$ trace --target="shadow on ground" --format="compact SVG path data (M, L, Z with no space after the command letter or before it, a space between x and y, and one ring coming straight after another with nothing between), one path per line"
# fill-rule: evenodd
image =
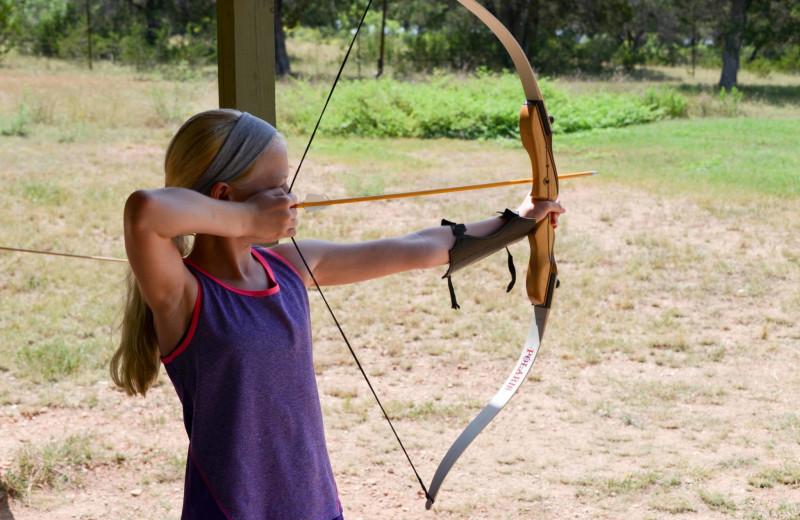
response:
M0 489L0 520L14 520L14 517L10 509L9 502L9 498L7 492L4 490Z
M790 85L740 85L737 88L747 100L762 101L774 106L795 105L800 105L800 86ZM702 84L696 84L682 83L677 88L685 93L698 94L705 92L717 95L719 91L717 87L712 87Z

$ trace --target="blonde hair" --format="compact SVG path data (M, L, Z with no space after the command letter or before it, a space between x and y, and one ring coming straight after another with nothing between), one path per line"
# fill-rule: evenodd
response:
M144 300L133 272L129 271L127 277L127 297L121 325L121 338L120 343L110 362L110 372L113 382L129 395L140 394L144 396L157 379L160 366L159 351L152 312ZM242 113L237 110L220 109L200 113L186 121L171 140L165 156L165 187L191 188L211 163ZM172 238L176 247L184 257L190 252L188 236ZM248 174L248 170L236 180L244 180Z

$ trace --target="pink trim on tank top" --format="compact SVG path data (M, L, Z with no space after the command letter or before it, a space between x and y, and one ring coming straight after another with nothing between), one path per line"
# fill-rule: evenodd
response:
M198 323L201 306L202 294L202 287L198 278L197 282L198 288L197 297L188 329L183 339L177 347L169 354L161 358L162 363L166 364L172 361L185 350L193 337Z
M281 256L269 249L263 249L263 250L282 262L294 271L301 280L302 282L302 278L299 273L294 266ZM256 253L259 253L261 251L256 250Z
M262 296L268 296L279 292L280 288L269 265L264 258L254 250L250 251L256 253L254 256L266 271L269 281L274 285L268 289L262 290L249 290L236 288L225 283L207 272L201 268L195 263L188 259L183 260L219 285L231 291L241 295L257 297Z

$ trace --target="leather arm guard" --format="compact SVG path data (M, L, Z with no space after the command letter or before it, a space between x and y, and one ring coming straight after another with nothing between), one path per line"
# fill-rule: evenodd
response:
M510 209L506 209L502 214L505 224L495 233L486 237L477 237L466 234L466 226L462 224L456 224L442 219L442 225L449 225L456 237L456 243L449 252L450 258L450 265L443 277L448 279L452 308L459 309L451 279L453 273L486 257L503 248L508 252L508 264L511 277L511 281L507 288L507 292L513 288L516 278L516 274L513 262L513 258L508 250L507 246L528 235L534 228L536 223L534 219L522 217Z

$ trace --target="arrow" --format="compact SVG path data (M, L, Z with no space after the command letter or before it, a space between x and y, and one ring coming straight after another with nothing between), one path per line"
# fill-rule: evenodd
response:
M304 201L296 205L297 208L304 208L308 211L317 211L332 205L336 205L363 202L394 199L474 190L491 188L523 184L530 184L531 178L488 183L408 192L338 199L325 199L326 195L308 194ZM559 180L589 176L598 174L597 170L559 175Z
M36 250L12 247L0 246L0 251L18 252L65 257L73 258L94 260L111 262L128 263L127 259L113 257L97 256L48 251Z
M309 194L303 203L297 204L297 208L305 208L308 212L321 210L331 205L336 205L360 202L394 199L482 189L531 183L529 178L489 183L418 191L384 195L379 195L329 200L323 195ZM35 250L11 247L0 246L0 251L17 252L47 255L112 262L127 263L127 259L66 253L60 252ZM597 171L582 172L559 175L559 180L597 175Z

